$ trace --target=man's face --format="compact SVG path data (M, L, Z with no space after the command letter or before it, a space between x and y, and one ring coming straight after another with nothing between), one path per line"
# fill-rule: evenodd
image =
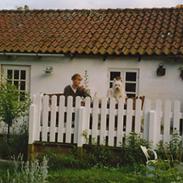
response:
M82 79L83 78L77 77L73 80L73 84L75 87L79 87L81 83Z

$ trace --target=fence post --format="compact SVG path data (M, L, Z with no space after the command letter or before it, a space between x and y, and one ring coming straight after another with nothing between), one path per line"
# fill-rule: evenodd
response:
M157 137L158 139L156 131L157 129L157 125L156 112L154 111L150 111L149 114L149 125L148 129L149 133L148 139L150 143L151 141L154 148L155 147L157 143Z
M76 126L78 126L77 141L77 145L78 147L82 147L84 143L84 139L85 140L83 135L84 125L86 117L86 113L84 112L86 112L84 107L80 107L78 110L78 122L77 120L78 125Z
M29 131L28 146L28 158L30 159L34 159L34 142L36 138L37 129L36 125L37 123L38 109L35 103L36 99L36 96L33 96L33 102L30 106L29 115Z

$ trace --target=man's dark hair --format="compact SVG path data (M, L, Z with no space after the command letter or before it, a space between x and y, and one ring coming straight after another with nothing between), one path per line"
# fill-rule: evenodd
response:
M71 77L71 80L74 80L78 77L82 79L81 75L77 73L75 74Z

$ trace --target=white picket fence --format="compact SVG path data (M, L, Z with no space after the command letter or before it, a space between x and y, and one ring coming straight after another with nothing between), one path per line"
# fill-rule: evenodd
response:
M164 102L160 100L153 102L147 99L146 98L143 107L141 99L136 99L134 105L134 100L128 99L126 104L122 101L116 102L115 99L109 99L105 98L92 100L88 97L84 101L79 97L77 97L74 103L72 97L68 97L66 102L65 96L53 96L41 95L33 97L33 102L30 108L29 125L29 145L38 142L63 143L73 143L80 147L84 144L94 143L111 146L119 146L123 143L124 137L132 132L140 134L146 139L150 141L155 145L161 140L168 142L174 130L176 130L182 136L183 120L183 112L181 112L181 101L175 101L172 102L168 100Z

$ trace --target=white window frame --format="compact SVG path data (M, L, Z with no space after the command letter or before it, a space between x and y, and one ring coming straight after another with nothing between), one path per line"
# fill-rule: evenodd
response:
M136 72L136 81L128 81L127 83L136 83L136 91L135 93L133 92L125 92L128 94L135 94L137 96L139 95L139 69L129 68L112 68L108 69L108 88L111 82L110 77L110 73L113 72L120 72L121 74L121 78L122 76L123 81L125 81L124 85L126 84L126 74L124 73L129 72Z
M2 74L2 78L5 82L6 81L8 80L7 76L7 72L8 70L12 70L13 71L12 82L16 81L20 82L21 81L25 81L25 89L24 91L29 93L30 91L30 66L22 65L14 65L5 64L1 65ZM25 70L26 72L26 78L25 80L20 78L20 74L19 76L19 79L15 79L14 76L14 71L16 70L20 70L18 71Z

